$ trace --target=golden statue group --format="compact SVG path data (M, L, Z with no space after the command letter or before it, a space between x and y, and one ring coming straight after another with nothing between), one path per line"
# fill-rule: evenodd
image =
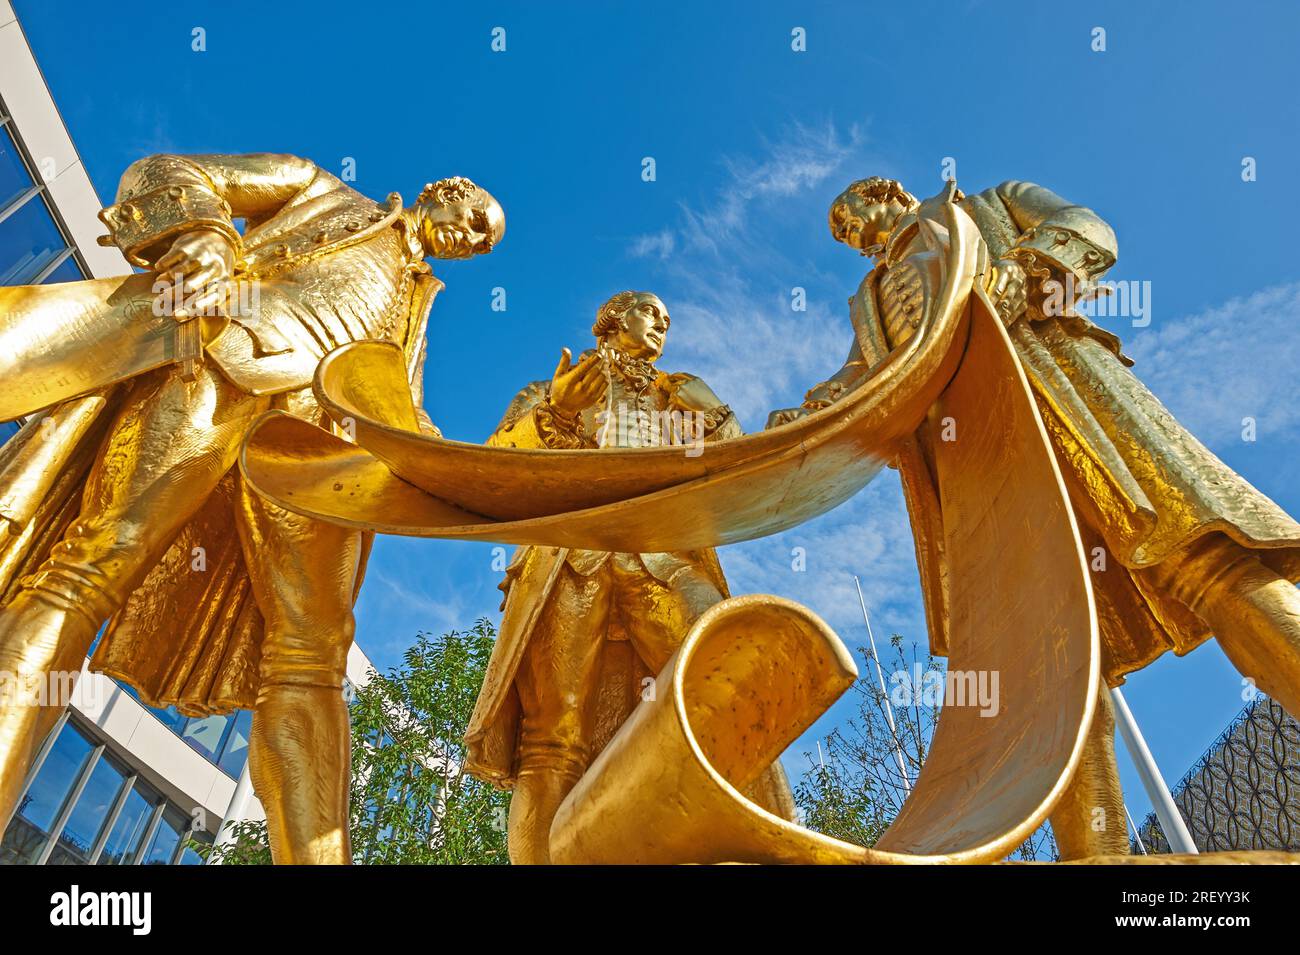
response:
M1117 340L1073 307L1117 260L1114 233L1094 212L1022 181L964 197L953 184L921 203L891 179L854 181L830 206L832 236L875 262L850 301L854 337L845 366L756 434L744 435L731 409L699 378L658 368L671 321L667 305L649 292L618 292L595 311L595 347L520 391L485 445L446 440L422 410L426 321L440 283L424 261L485 255L504 236L504 212L488 192L463 177L428 184L413 205L371 201L314 164L290 156L158 156L133 163L103 221L138 275L0 290L0 420L27 419L0 457L0 672L25 691L0 702L0 822L11 817L32 761L66 703L41 691L54 673L76 673L103 627L89 666L132 685L146 702L197 715L251 708L250 770L278 863L348 863L348 714L342 691L357 591L374 532L514 543L499 636L467 736L470 772L513 790L507 837L513 862L997 862L1049 818L1064 859L1115 859L1128 853L1107 689L1169 649L1184 655L1212 634L1245 678L1300 715L1300 526L1188 434L1132 373ZM904 810L874 847L855 846L799 827L779 755L857 676L844 644L812 611L774 596L730 596L714 547L788 529L845 501L887 464L900 470L915 540L932 652L949 657L949 672L997 672L1002 700L995 716L947 705Z

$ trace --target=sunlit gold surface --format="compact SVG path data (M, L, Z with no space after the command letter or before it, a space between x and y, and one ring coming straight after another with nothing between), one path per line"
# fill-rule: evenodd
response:
M667 663L696 619L728 595L726 582L713 549L637 553L529 546L518 549L501 585L506 594L498 637L466 735L466 768L476 776L513 789L508 834L510 858L514 864L543 864L551 862L549 835L553 816L565 796L646 693L647 684ZM552 381L532 382L517 394L488 442L492 446L541 449L577 444L610 456L649 437L686 454L688 436L701 454L742 432L732 410L695 375L662 372L655 363L667 336L670 317L664 303L650 292L622 292L612 297L596 314L597 349L572 362L566 356ZM753 797L771 811L792 817L793 797L773 752L746 783ZM678 432L644 431L625 417L605 427L605 413L616 410L676 414L692 423ZM344 382L358 382L362 376L351 373Z
M317 391L335 419L355 421L359 449L282 417L266 419L245 445L244 470L254 487L289 506L356 526L446 536L637 551L718 543L771 530L814 513L824 487L858 487L932 404L960 421L963 438L940 456L946 548L963 578L953 586L953 667L1000 672L1004 706L996 717L954 706L944 717L923 774L897 823L873 851L808 832L759 808L740 791L846 685L853 671L834 635L805 611L776 598L748 597L713 607L695 625L687 646L661 674L655 701L643 702L571 793L551 833L551 855L559 861L990 861L1006 855L1045 818L1078 764L1097 689L1096 625L1077 530L1027 383L989 302L970 294L985 260L974 225L948 202L922 223L929 253L918 262L928 289L915 336L843 403L756 439L737 438L706 450L724 452L729 466L692 478L675 449L544 451L458 448L448 454L496 462L496 482L531 488L527 475L563 458L573 485L552 495L544 479L537 498L517 493L505 509L466 524L460 514L499 508L494 492L460 488L439 458L452 443L369 423L374 379L385 374L381 347L358 344L329 356L317 375ZM518 585L543 593L553 585L552 562L522 572ZM1008 527L1032 536L1012 560L1000 557ZM610 485L598 486L607 459L629 498L608 503ZM408 479L384 478L381 461Z
M1103 676L1114 680L1171 646L1185 653L1214 629L1234 663L1295 712L1300 695L1300 528L1185 434L1119 361L1118 344L1094 327L1045 315L1038 282L1059 267L1093 279L1114 261L1113 237L1098 217L1030 184L1009 183L970 199L947 189L921 205L896 190L854 207L882 228L831 212L836 237L883 257L852 302L857 340L843 371L764 433L713 441L697 456L675 448L594 448L572 433L555 445L555 407L544 383L521 395L487 447L443 439L421 410L424 322L438 284L421 260L488 252L503 230L499 206L456 179L428 186L415 207L373 202L293 156L157 156L133 165L105 221L131 261L148 268L190 243L262 301L254 312L218 314L187 347L156 318L147 276L0 292L0 411L24 415L50 405L0 456L1 669L24 675L77 667L101 621L112 618L92 665L134 684L146 701L197 713L254 708L250 769L267 811L276 861L346 862L347 715L339 692L369 531L526 544L511 572L501 638L469 736L474 772L519 787L511 841L518 861L667 862L987 862L1003 858L1051 814L1076 820L1062 844L1072 854L1113 854L1118 834L1092 840L1077 821L1119 792L1103 723L1093 723ZM949 655L949 670L999 675L998 712L947 705L922 772L895 823L872 850L839 842L793 825L773 760L854 677L840 641L808 610L763 594L730 600L710 547L789 529L847 500L890 460L902 468L935 651ZM0 817L11 811L28 762L58 710L47 705L0 709ZM1117 561L1112 575L1090 577L1083 551L1101 542ZM596 667L592 634L624 646ZM641 676L659 671L654 694L637 705Z
M853 678L852 662L834 634L811 613L776 597L738 597L705 613L659 680L659 701L643 703L563 805L551 835L554 858L569 862L832 862L884 864L993 861L1007 855L1043 821L1069 780L1083 748L1097 691L1097 637L1086 567L1055 463L1009 341L986 301L975 298L969 346L939 410L958 419L963 439L944 446L939 461L948 552L954 569L951 669L1000 673L1002 710L986 717L974 706L946 707L925 765L901 813L874 849L852 846L772 817L738 793L770 749L780 753ZM1019 528L1026 546L1007 555L998 544L1007 527ZM1015 600L993 600L990 595L1015 593Z
M371 535L287 511L250 492L233 466L250 423L271 409L315 425L329 425L308 387L323 353L357 339L387 341L402 370L395 384L405 399L379 408L397 427L429 426L418 414L427 313L441 283L431 275L424 257L463 258L491 250L505 224L492 196L463 179L428 184L415 205L404 209L396 193L377 204L310 162L289 155L151 156L132 165L123 177L117 203L101 215L117 245L145 275L0 290L0 418L42 411L0 453L0 595L0 670L25 676L78 671L102 622L109 621L91 665L136 687L146 702L195 714L253 709L249 769L267 814L273 855L278 862L350 862L347 828L348 730L342 683L354 629L352 607ZM9 819L31 757L66 701L7 700L0 710L0 821ZM169 286L182 293L179 300L158 295Z
M1098 215L1032 183L1010 181L959 201L978 227L992 264L985 281L1008 328L1060 466L1090 563L1101 638L1103 682L1115 685L1171 647L1181 654L1192 650L1213 631L1238 669L1294 713L1300 711L1300 593L1290 583L1300 577L1300 526L1188 434L1129 370L1117 338L1073 310L1074 301L1116 261L1115 235ZM929 203L919 204L894 181L876 178L855 182L831 205L830 226L835 238L878 259L851 302L856 338L842 371L810 391L804 409L781 413L798 416L843 400L913 333L909 317L920 288L913 263L924 247L915 224ZM912 440L902 443L897 458L917 546L933 653L946 653L952 616L946 592L958 579L948 554L934 460L943 454L942 423L933 415ZM1051 819L1065 857L1123 852L1128 843L1111 734L1099 730L1090 737L1076 780ZM883 235L881 244L867 248L863 236ZM1053 287L1067 300L1049 305ZM1001 557L1019 544L997 549Z
M552 858L559 863L811 862L868 861L871 852L807 830L760 808L741 794L849 685L858 674L848 650L821 620L802 607L777 597L743 596L714 605L696 622L680 648L658 676L654 701L642 702L560 807L550 834Z
M950 378L961 353L953 345L965 332L962 288L969 288L980 250L971 243L947 243L950 225L935 219L928 233L947 259L924 317L928 331L899 348L875 375L837 406L779 429L722 442L693 459L670 447L563 451L468 445L385 425L353 403L359 390L345 386L353 360L368 374L377 370L377 352L385 346L360 343L336 351L321 364L315 388L338 421L353 421L360 449L324 431L269 417L248 436L242 461L245 476L260 493L281 505L329 521L388 533L638 552L710 547L776 532L821 514L851 496L875 475L897 441L915 429ZM406 480L384 479L374 464L378 459ZM490 481L467 480L465 474L494 473ZM412 484L428 493L423 499L408 492ZM397 375L394 355L387 375ZM466 521L464 510L481 516Z

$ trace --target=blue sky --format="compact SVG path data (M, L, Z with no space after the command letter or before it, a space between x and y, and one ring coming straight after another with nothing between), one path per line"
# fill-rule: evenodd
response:
M626 287L657 291L674 316L663 368L697 372L757 430L769 409L797 404L805 389L839 367L851 336L845 305L866 263L832 240L824 222L827 204L852 178L893 175L921 196L938 191L945 156L968 193L1010 178L1034 180L1101 213L1119 234L1120 260L1110 277L1151 282L1153 319L1145 329L1112 319L1144 381L1220 456L1293 514L1300 512L1296 473L1299 273L1294 259L1297 37L1300 5L1282 3L1100 2L1076 11L1032 2L866 4L720 3L187 3L127 5L17 0L14 5L102 200L109 201L124 166L145 153L288 151L338 172L353 158L359 189L377 198L397 189L409 200L430 178L466 174L491 190L507 210L508 236L488 259L434 264L447 286L433 308L425 404L449 437L483 440L519 386L550 374L561 346L586 347L595 306ZM854 646L865 639L850 574L861 574L878 634L925 635L912 547L896 476L889 471L851 502L798 530L721 552L734 592L776 592L810 604ZM380 667L394 663L417 629L440 631L499 614L492 546L386 538L378 541L359 608L359 640ZM1239 677L1212 643L1181 660L1167 656L1130 680L1126 696L1171 784L1242 706ZM1125 791L1135 818L1150 805L1123 755ZM804 751L843 714L834 710L799 745ZM791 547L807 548L807 571L791 571ZM807 312L790 310L792 287L807 289ZM1256 159L1258 181L1242 182L1242 157ZM1257 441L1240 439L1244 416L1257 418ZM491 310L492 288L506 288L507 311ZM807 51L791 50L792 28L806 29ZM505 28L506 52L491 51L492 28ZM1091 50L1093 27L1106 29L1106 52ZM643 157L655 158L656 182L641 180ZM194 28L205 30L206 52L191 50Z

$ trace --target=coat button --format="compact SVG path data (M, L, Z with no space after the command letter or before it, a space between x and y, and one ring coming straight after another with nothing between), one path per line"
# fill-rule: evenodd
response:
M324 229L316 233L314 237L314 242L317 244L324 244L328 238L328 234Z
M354 220L346 223L344 227L348 232L352 232L354 233L358 231L362 228L362 224Z

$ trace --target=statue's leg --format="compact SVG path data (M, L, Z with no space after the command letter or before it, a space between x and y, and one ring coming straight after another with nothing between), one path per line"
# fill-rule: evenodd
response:
M48 559L0 613L0 670L33 681L59 682L58 674L77 674L99 626L116 610L152 567L182 525L194 514L234 462L239 441L253 417L266 407L266 400L246 396L212 370L205 370L193 383L168 368L141 377L123 401L87 480L80 515ZM68 702L45 695L42 703L7 699L0 703L0 821L7 820L19 796L29 762Z
M254 788L265 808L273 860L278 864L348 864L352 862L348 826L350 767L350 725L343 689L348 654L354 635L353 599L362 544L361 533L287 512L257 496L241 482L238 525L254 595L265 622L259 687L250 739L249 766Z
M639 656L652 673L658 674L681 644L691 626L709 608L724 599L724 594L702 569L674 555L653 555L648 557L655 565L657 572L669 579L660 580L642 567L636 555L616 555L611 562L617 585L616 607L622 623Z
M1049 818L1061 860L1069 861L1100 855L1126 855L1129 851L1127 823L1114 746L1115 725L1108 690L1103 684L1099 689L1097 706L1078 768Z
M1219 533L1201 539L1186 551L1143 573L1198 615L1207 624L1238 671L1294 716L1300 716L1300 594L1295 585L1266 566L1255 552Z
M549 599L540 614L515 678L521 709L516 779L512 796L508 828L508 848L512 864L550 864L549 832L556 811L590 763L595 696L598 689L601 655L606 640L611 596L607 566L600 571L583 577L567 566L561 570Z
M699 566L676 555L653 555L647 557L663 580L645 570L637 556L619 554L611 561L616 584L615 606L621 622L639 656L651 672L657 675L680 646L690 628L702 614L725 597L711 576ZM775 762L745 790L745 795L766 810L789 820L795 820L795 806L788 780L779 763Z

